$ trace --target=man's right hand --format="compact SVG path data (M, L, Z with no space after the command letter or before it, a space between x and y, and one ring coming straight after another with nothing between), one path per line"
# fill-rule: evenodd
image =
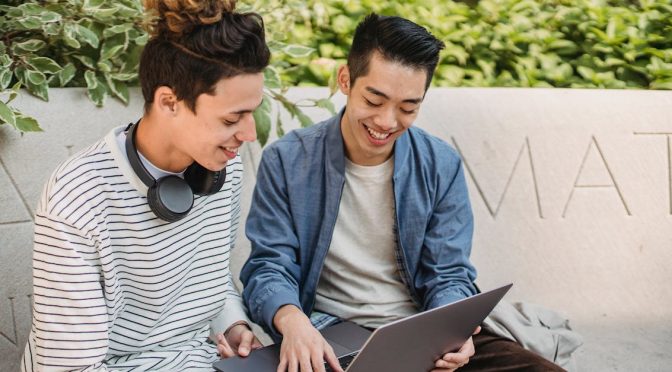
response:
M284 305L276 312L273 321L275 327L283 336L280 354L280 363L276 372L325 372L325 360L335 372L342 372L332 347L327 343L318 330L313 327L309 319L300 309L293 305Z

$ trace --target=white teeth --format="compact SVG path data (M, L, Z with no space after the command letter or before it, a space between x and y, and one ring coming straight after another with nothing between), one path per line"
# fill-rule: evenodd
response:
M366 128L371 136L376 139L381 140L383 140L387 138L390 134L391 133L381 133L374 130L368 127L366 127Z
M225 150L230 152L237 153L238 149L238 147L225 147Z

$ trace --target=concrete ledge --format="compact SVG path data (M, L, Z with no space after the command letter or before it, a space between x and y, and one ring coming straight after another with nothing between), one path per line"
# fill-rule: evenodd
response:
M585 339L585 345L577 352L579 371L619 370L666 371L672 361L672 272L667 268L672 260L672 140L672 92L532 89L430 89L417 124L452 144L464 157L476 223L473 258L479 273L478 284L485 289L512 280L515 284L508 300L523 300L541 304L565 314ZM0 371L16 371L30 325L32 213L44 183L57 164L79 149L103 136L112 127L136 120L142 114L142 98L137 90L132 91L129 108L111 100L100 110L87 100L84 89L51 89L49 104L24 94L15 105L38 119L46 132L20 135L6 126L0 126L0 331ZM244 200L246 214L261 150L257 143L243 148L246 164ZM235 273L247 256L249 247L242 230L231 262ZM326 89L301 88L290 91L292 98L326 97ZM319 121L329 115L322 110L308 110L308 115ZM337 107L345 101L343 96L334 97Z

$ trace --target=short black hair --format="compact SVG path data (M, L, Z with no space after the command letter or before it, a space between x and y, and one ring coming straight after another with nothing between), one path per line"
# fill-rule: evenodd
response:
M348 66L350 73L350 85L354 85L357 78L367 74L371 57L374 51L378 52L386 59L410 67L425 70L427 77L425 91L429 86L439 59L439 53L446 45L430 33L423 27L409 20L395 16L382 16L372 12L357 26L348 58Z

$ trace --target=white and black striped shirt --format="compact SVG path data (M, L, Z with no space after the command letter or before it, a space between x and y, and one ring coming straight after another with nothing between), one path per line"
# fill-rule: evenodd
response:
M150 210L145 196L147 188L134 173L115 138L125 128L119 127L110 132L105 138L77 154L58 167L47 182L36 210L33 265L34 299L32 329L23 359L22 370L184 370L199 369L212 370L211 363L218 358L215 345L206 342L211 331L220 332L239 320L247 320L240 297L233 286L229 269L229 252L234 243L240 212L240 195L243 170L240 156L228 162L226 182L221 191L211 196L195 197L194 205L188 216L178 222L168 223L157 218Z

